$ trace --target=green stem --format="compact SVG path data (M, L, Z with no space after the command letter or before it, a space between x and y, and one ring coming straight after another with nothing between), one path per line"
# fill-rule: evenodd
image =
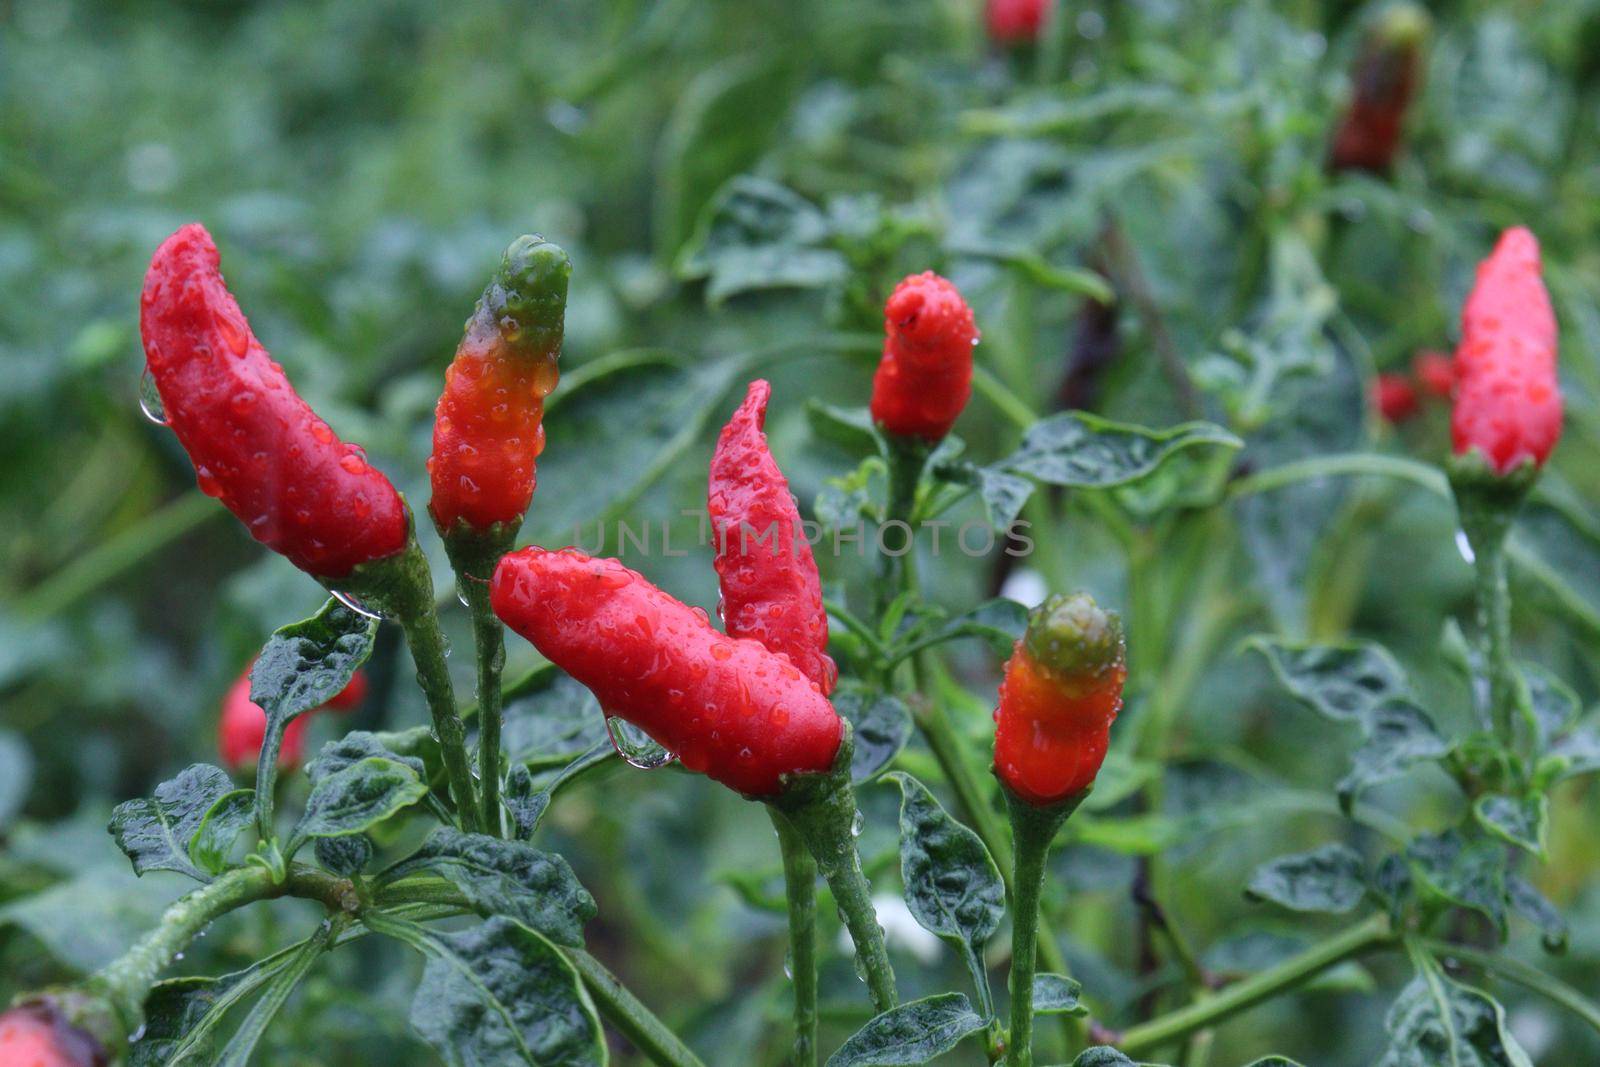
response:
M1493 720L1498 734L1507 745L1514 745L1517 730L1515 714L1519 701L1518 673L1511 647L1510 614L1510 598L1506 570L1505 540L1498 539L1486 544L1474 546L1474 564L1478 621L1484 644L1485 661L1489 676Z
M782 812L769 806L769 813L778 836L783 862L790 935L790 969L794 992L794 1067L814 1067L817 1062L817 1010L816 891L817 866L800 835Z
M477 684L479 719L479 769L482 792L482 820L487 832L496 836L503 835L503 819L499 796L502 722L501 679L505 658L504 628L487 603L487 589L480 594L468 594L473 620L477 666Z
M1596 1032L1600 1032L1600 1006L1569 985L1519 960L1489 953L1464 945L1423 938L1420 943L1432 955L1469 964L1485 972L1506 979L1544 996L1577 1016Z
M661 1067L705 1067L702 1061L607 969L594 957L582 950L568 949L567 954L597 1006L610 1022L652 1062Z
M1449 495L1448 481L1436 468L1411 460L1374 453L1345 453L1321 456L1278 465L1234 481L1229 487L1229 497L1237 498L1274 490L1312 479L1346 475L1379 475L1412 482L1441 496Z
M1011 1004L1009 1033L1006 1048L1006 1067L1032 1067L1033 994L1040 901L1045 877L1045 863L1049 848L1060 827L1083 799L1083 794L1046 808L1032 806L1003 789L1010 813L1013 838L1016 846L1012 887L1012 954L1009 979Z
M1297 986L1333 966L1372 949L1396 941L1387 916L1380 914L1327 939L1276 965L1228 987L1210 998L1171 1012L1126 1031L1116 1046L1126 1055L1136 1058L1171 1044Z
M838 767L827 773L800 776L790 780L783 793L770 803L781 811L810 852L832 892L841 917L854 943L858 970L866 982L875 1010L883 1013L899 1003L895 979L871 897L871 887L861 867L855 843L855 827L858 811L848 771L852 746L848 741L841 748Z
M913 438L890 436L888 463L888 500L884 525L901 522L906 526L904 551L898 555L880 552L877 613L881 616L895 594L911 586L915 560L915 504L921 473L930 450L929 443ZM879 530L880 547L887 542L887 534Z
M474 833L481 828L465 741L465 728L457 709L448 670L444 638L439 626L437 613L430 601L398 616L417 669L417 678L429 707L451 791L463 829Z
M355 902L351 883L311 868L297 867L281 882L264 866L249 864L229 871L170 905L157 924L127 951L88 981L91 988L106 993L130 1033L136 1031L143 1018L142 1006L159 975L194 938L220 916L256 901L287 895L320 900L333 911L348 911Z

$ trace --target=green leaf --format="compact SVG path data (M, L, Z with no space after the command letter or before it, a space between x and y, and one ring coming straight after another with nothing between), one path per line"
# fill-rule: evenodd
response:
M1086 1049L1074 1060L1071 1067L1141 1067L1136 1063L1111 1046L1097 1046Z
M1533 1067L1531 1060L1505 1028L1504 1010L1498 1002L1481 991L1450 979L1430 957L1417 955L1418 974L1403 989L1384 1020L1391 1044L1377 1067Z
M1371 643L1327 645L1290 642L1266 636L1256 636L1248 640L1248 646L1262 653L1282 685L1305 705L1336 722L1365 722L1375 708L1408 692L1405 674L1386 649Z
M442 827L432 832L418 851L385 871L379 881L387 885L422 870L437 874L455 885L482 916L508 916L560 944L576 947L583 945L582 926L598 913L594 900L578 881L564 857L539 851L528 844Z
M885 461L877 456L869 456L847 475L826 479L814 502L814 511L818 521L825 527L840 533L851 531L860 534L858 528L864 518L877 518L884 508L887 489ZM842 536L834 542L841 546L847 542Z
M204 815L188 847L189 856L198 867L214 876L230 866L230 856L240 834L252 824L254 813L254 790L240 789L228 793L219 798Z
M118 805L113 811L108 829L139 875L156 870L172 870L206 882L208 876L190 859L190 845L215 804L234 789L232 779L221 768L196 763L157 787L152 798L131 800Z
M736 295L753 291L787 288L816 289L840 283L849 275L845 257L829 245L833 234L822 210L781 184L747 175L733 178L716 196L678 261L678 273L685 279L708 279L706 299L713 307Z
M1188 449L1220 449L1230 453L1242 447L1240 440L1217 425L1197 421L1158 431L1131 424L1119 423L1083 412L1068 412L1049 417L1034 424L1025 434L1017 452L993 465L1000 470L1024 474L1046 483L1068 487L1102 489L1128 485L1150 476L1172 457Z
M869 409L864 407L847 409L827 404L813 398L806 402L806 415L813 434L820 439L858 453L883 454L886 450L884 441L871 416Z
M1352 757L1352 768L1336 787L1341 807L1348 813L1362 792L1371 786L1396 776L1414 764L1443 759L1453 747L1440 734L1426 713L1409 701L1395 700L1369 711L1365 725L1366 739Z
M1506 897L1511 910L1536 925L1540 929L1542 946L1548 953L1557 954L1565 952L1569 938L1569 926L1562 912L1544 896L1531 882L1513 873L1508 873L1506 880Z
M1081 984L1065 976L1046 972L1036 974L1033 981L1033 1005L1035 1013L1083 1015L1087 1014L1088 1008L1080 1002Z
M1497 794L1485 794L1473 803L1473 814L1479 825L1493 835L1544 860L1547 855L1548 800L1543 794L1520 798Z
M565 673L552 669L521 694L508 702L504 713L503 746L512 764L534 764L539 767L561 766L602 744L609 745L604 716L592 693Z
M945 993L904 1004L875 1017L853 1035L827 1060L826 1067L910 1067L923 1064L952 1049L967 1037L983 1030L987 1024L973 1009L967 997L958 993Z
M861 785L877 777L894 761L909 739L912 728L910 711L899 698L859 685L845 684L833 695L833 703L837 712L852 724L854 745L851 762L851 778L854 785Z
M355 731L337 740L325 744L318 754L306 767L306 774L313 783L318 783L366 759L379 758L408 766L420 777L426 778L427 773L424 761L419 757L398 755L388 747L379 735L363 731Z
M1559 777L1563 779L1575 777L1600 771L1600 724L1585 723L1579 725L1551 746L1550 756L1560 761Z
M213 1067L246 1067L261 1039L290 996L324 952L330 948L334 936L331 923L325 921L317 933L289 951L282 965L265 980L262 993L214 1062Z
M505 917L496 917L464 932L446 934L384 917L373 925L379 932L403 940L429 958L411 1007L411 1026L451 1067L485 1067L524 1063L533 1067L598 1067L608 1061L601 1027L581 980L560 950L543 936Z
M222 979L197 976L173 979L157 983L143 1005L145 1020L140 1040L129 1045L127 1067L178 1067L186 1057L203 1057L208 1062L212 1057L211 1038L214 1027L202 1027L202 1021L215 1009L233 982L226 978Z
M348 609L336 599L330 599L315 615L277 630L264 646L251 671L250 699L266 712L270 731L280 729L297 716L320 706L344 690L356 670L362 666L370 655L378 621Z
M968 611L945 620L901 651L898 658L904 658L912 652L964 637L975 636L986 640L997 655L1009 655L1017 641L1022 637L1027 625L1028 609L1018 602L1005 598L993 598Z
M353 877L363 871L371 861L374 851L372 841L364 835L357 834L347 836L318 838L313 842L314 853L319 864L328 871L341 877Z
M1298 1062L1282 1056L1271 1055L1252 1061L1245 1067L1303 1067Z
M89 866L80 873L39 892L0 905L0 928L15 924L43 945L47 954L80 974L97 971L125 953L137 940L158 924L165 910L181 892L181 886L168 879L140 879L124 865L119 862Z
M1340 914L1349 912L1361 902L1366 890L1364 862L1358 853L1343 844L1331 844L1311 851L1280 857L1258 868L1250 880L1245 894L1253 899L1267 900L1294 911Z
M1000 926L1005 914L1005 888L997 867L978 835L951 817L921 782L902 772L894 772L886 777L897 783L903 793L900 814L900 855L906 902L914 918L926 929L962 949L970 963L979 958L982 946Z
M956 483L970 486L976 490L983 504L987 521L997 533L1010 530L1035 490L1035 483L1030 479L994 466L987 466L964 462L941 465L937 470L939 476Z
M1406 855L1418 880L1450 903L1477 911L1489 918L1503 934L1506 926L1506 890L1507 857L1503 845L1491 840L1478 840L1469 842L1456 831L1451 830L1438 834L1418 836L1407 848Z
M427 786L413 766L381 757L368 757L325 776L315 784L307 800L305 811L293 835L294 841L320 837L330 837L361 833L420 800L428 793Z
M1549 749L1554 740L1576 720L1582 709L1580 699L1571 688L1549 671L1535 664L1521 664L1538 730L1538 750L1542 753Z

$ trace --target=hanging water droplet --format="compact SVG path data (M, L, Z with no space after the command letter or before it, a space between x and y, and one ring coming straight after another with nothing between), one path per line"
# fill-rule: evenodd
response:
M792 981L794 976L792 951L786 950L783 965L783 972L786 978Z
M354 595L337 589L330 590L332 596L351 611L368 618L378 620L382 618L381 614L368 607Z
M858 837L862 834L865 822L863 813L858 810L853 817L851 825L851 833L852 837Z
M141 1024L133 1033L129 1035L128 1040L130 1044L135 1044L141 1041L144 1037L147 1031L147 1024Z
M182 961L185 957L185 953L181 951L174 953L173 959L176 961Z
M164 410L164 405L148 367L141 376L138 389L138 401L141 411L148 421L161 426L169 426L169 421Z
M666 766L678 759L675 755L632 724L616 716L606 715L606 727L612 746L623 759L633 767L644 770L651 770Z
M1469 564L1475 563L1475 554L1465 531L1458 529L1455 535L1456 546L1463 559Z

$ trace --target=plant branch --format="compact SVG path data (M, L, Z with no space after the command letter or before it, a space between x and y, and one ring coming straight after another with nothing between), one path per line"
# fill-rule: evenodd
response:
M705 1067L704 1063L658 1018L623 985L620 980L593 956L580 949L567 949L566 953L602 1014L649 1059L660 1067Z
M817 866L800 835L782 812L770 806L769 810L782 852L790 937L789 967L794 993L794 1067L814 1067L817 1062L817 1009L816 892Z
M1420 943L1431 954L1442 959L1459 961L1522 986L1547 998L1570 1011L1595 1031L1600 1033L1600 1006L1570 985L1519 960L1482 951L1470 946L1431 939L1421 939Z
M1380 914L1323 941L1272 967L1224 989L1213 996L1129 1029L1116 1044L1129 1057L1138 1057L1179 1041L1195 1032L1215 1025L1228 1018L1275 996L1293 989L1332 966L1381 946L1396 943L1387 915Z

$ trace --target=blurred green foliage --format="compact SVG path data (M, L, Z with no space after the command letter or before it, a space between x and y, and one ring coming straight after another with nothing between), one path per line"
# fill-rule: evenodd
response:
M1447 450L1442 406L1397 430L1373 425L1363 390L1374 369L1404 369L1418 349L1450 347L1473 267L1502 226L1526 223L1540 236L1561 329L1568 432L1523 532L1556 579L1519 581L1519 646L1594 702L1600 678L1600 296L1600 1L1441 0L1402 160L1391 180L1326 173L1322 162L1370 4L1066 1L1047 41L1011 54L984 42L977 0L656 0L170 4L147 0L14 0L0 10L0 998L104 963L180 889L164 874L136 881L101 829L111 804L212 753L216 701L272 628L312 612L320 591L194 494L192 472L173 438L139 415L137 293L150 251L182 221L202 219L217 237L227 278L262 339L315 407L419 502L433 404L462 319L508 240L538 230L569 249L575 264L561 391L526 536L543 544L594 543L596 521L647 523L694 542L711 438L748 376L773 378L772 448L807 508L851 454L809 427L804 402L864 403L884 293L907 270L950 272L978 309L981 368L993 377L959 425L972 461L991 462L1019 440L1004 398L1048 414L1097 338L1106 352L1076 404L1155 428L1203 414L1243 436L1245 473L1328 452L1376 448L1437 462ZM1086 586L1129 614L1133 677L1118 744L1130 774L1162 777L1160 811L1106 805L1053 860L1068 955L1100 1019L1122 1026L1174 975L1140 959L1133 856L1161 853L1160 901L1220 973L1250 972L1316 933L1240 896L1259 861L1326 842L1339 823L1331 790L1354 739L1286 702L1236 641L1252 632L1381 638L1448 725L1467 707L1437 649L1444 618L1470 618L1471 572L1456 554L1450 502L1403 483L1322 479L1133 533L1145 577L1131 581L1099 509L1073 495L1031 501L1037 548L1008 588ZM712 1064L781 1062L787 994L778 858L762 813L687 775L612 774L563 798L545 830L600 901L588 942ZM264 1056L271 1063L433 1062L404 1024L416 968L375 938L313 978ZM1269 1047L1320 1065L1372 1063L1399 966L1342 966L1305 994L1263 1007L1217 1031L1213 1063L1233 1064ZM1600 885L1592 781L1555 793L1549 865L1530 875L1570 915L1571 949L1554 967L1581 989L1600 981ZM1503 987L1513 1030L1540 1063L1600 1060L1600 1039L1538 998ZM298 904L231 917L190 961L211 974L279 944ZM959 645L949 658L958 728L985 754L995 665L985 648ZM425 717L390 634L374 657L375 694L354 725L410 727ZM828 916L823 981L825 1049L865 1021L866 1005ZM963 970L955 953L892 936L906 999L955 987ZM934 562L940 599L962 609L1003 587L1002 563L948 553ZM885 893L895 896L895 790L869 786L863 850ZM711 607L715 588L705 552L629 560L678 596ZM1437 827L1456 820L1451 797L1426 775L1374 791L1382 808ZM728 215L738 189L767 188L789 214ZM1154 770L1131 759L1152 720L1172 727ZM853 585L867 566L849 553L822 556L826 579ZM901 764L937 781L930 755L914 743ZM1095 309L1097 274L1118 293L1114 314ZM1537 934L1518 929L1516 952L1536 958Z

